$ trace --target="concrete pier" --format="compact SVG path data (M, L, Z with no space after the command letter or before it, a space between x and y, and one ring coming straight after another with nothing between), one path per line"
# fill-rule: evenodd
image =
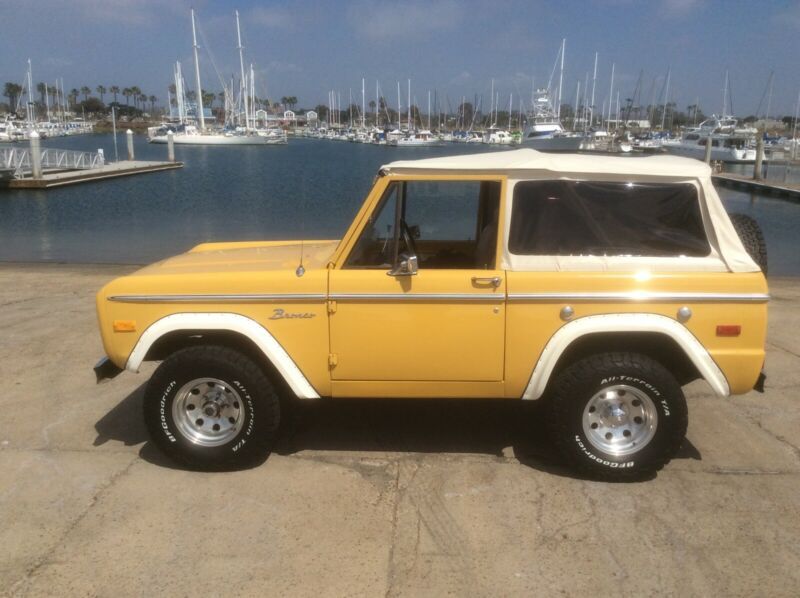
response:
M210 474L187 471L164 459L148 439L141 415L143 387L155 367L147 363L139 375L125 373L105 384L95 385L92 367L103 352L97 329L93 296L104 283L134 267L0 264L0 370L4 382L0 431L0 593L17 596L62 595L109 595L528 596L660 595L665 596L796 596L800 581L800 399L800 279L772 279L765 392L719 399L699 381L686 388L690 413L688 437L677 458L651 481L632 484L605 484L583 480L563 468L543 432L544 405L502 401L310 402L301 405L268 461L250 470Z

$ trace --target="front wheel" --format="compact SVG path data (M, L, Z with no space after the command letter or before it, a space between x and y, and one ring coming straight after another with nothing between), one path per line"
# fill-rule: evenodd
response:
M152 439L172 459L194 468L207 470L241 467L266 454L275 436L280 417L279 400L263 370L248 357L232 349L218 346L195 346L177 351L159 366L147 386L144 398L144 417Z
M632 353L607 353L588 357L571 365L561 372L555 381L548 411L548 428L553 441L568 461L592 477L613 481L644 478L663 467L679 449L687 429L688 414L684 395L674 376L656 361L644 355Z

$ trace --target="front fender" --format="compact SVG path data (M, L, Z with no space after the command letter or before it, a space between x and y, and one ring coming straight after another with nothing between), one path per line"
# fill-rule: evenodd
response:
M200 313L173 314L157 320L146 329L137 342L126 363L126 369L137 373L149 350L157 340L172 332L183 330L191 331L216 330L235 332L248 338L259 348L298 397L305 399L314 399L321 398L286 351L264 327L250 318L234 313Z

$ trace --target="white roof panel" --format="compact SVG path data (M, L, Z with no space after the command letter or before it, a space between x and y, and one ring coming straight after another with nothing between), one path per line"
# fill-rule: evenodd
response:
M710 166L696 159L665 155L651 156L619 156L588 154L551 154L525 148L515 150L451 156L417 160L395 161L381 168L390 173L417 173L424 171L443 173L454 171L504 172L537 170L561 173L622 174L699 178L711 176Z

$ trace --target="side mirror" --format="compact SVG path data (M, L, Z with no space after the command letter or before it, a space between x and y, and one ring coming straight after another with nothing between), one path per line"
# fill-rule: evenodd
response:
M399 256L399 263L391 270L386 274L390 276L412 276L417 274L418 270L418 261L417 256L404 253Z

